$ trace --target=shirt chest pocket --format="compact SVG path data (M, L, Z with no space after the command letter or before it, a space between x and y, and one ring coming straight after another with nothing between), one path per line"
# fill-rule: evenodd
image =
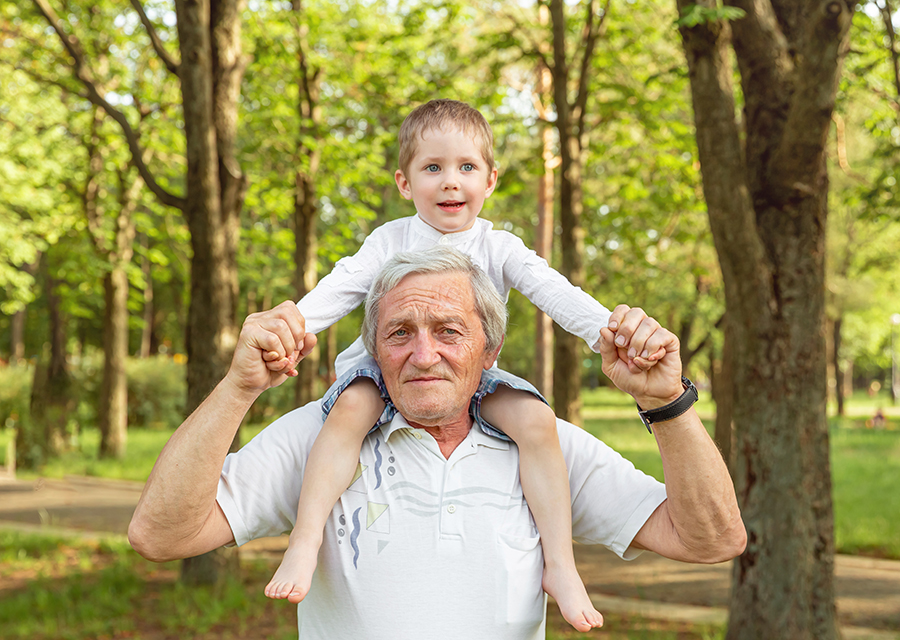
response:
M503 532L498 534L497 545L499 564L496 578L498 603L497 609L498 623L525 623L543 619L544 615L542 582L543 559L539 536L535 534L520 535L518 531L509 533Z

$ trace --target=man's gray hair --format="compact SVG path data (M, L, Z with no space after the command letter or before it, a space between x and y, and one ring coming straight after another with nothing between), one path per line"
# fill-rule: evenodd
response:
M398 253L386 262L374 281L365 302L365 314L361 331L363 342L370 354L375 354L376 336L380 302L385 295L399 284L407 275L425 274L460 273L469 277L475 301L475 309L481 319L485 340L485 351L489 352L499 348L503 341L508 314L505 302L484 271L472 262L469 256L453 248L438 245L423 251Z

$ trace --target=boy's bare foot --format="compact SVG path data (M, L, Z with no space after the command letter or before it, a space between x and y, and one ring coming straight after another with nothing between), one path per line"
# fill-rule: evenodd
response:
M603 617L593 606L585 588L574 566L567 569L560 567L552 568L545 565L543 573L542 584L543 588L556 602L565 620L580 632L586 632L603 625Z
M270 598L277 599L285 599L294 604L301 602L309 591L313 574L317 565L318 545L301 544L292 542L286 551L279 567L265 589L265 595Z

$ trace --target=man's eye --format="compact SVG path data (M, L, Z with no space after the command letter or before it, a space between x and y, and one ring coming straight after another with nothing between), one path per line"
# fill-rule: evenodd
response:
M394 332L393 332L392 336L397 337L404 337L408 335L408 334L407 330L403 329L399 329Z
M435 164L432 164L425 167L425 171L434 173L440 170L439 166Z
M444 328L442 332L448 335L456 335L460 333L456 330L451 328Z
M475 166L470 163L466 163L460 168L464 171L468 172L473 171L475 170Z

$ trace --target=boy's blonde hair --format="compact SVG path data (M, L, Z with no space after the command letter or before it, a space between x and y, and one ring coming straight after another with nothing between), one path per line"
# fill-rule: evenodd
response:
M493 135L490 126L480 112L467 104L459 101L446 99L436 99L419 106L408 115L401 126L399 136L399 165L402 172L407 175L409 165L417 150L419 141L427 130L444 130L450 126L456 127L480 143L482 155L488 166L489 171L494 168L493 143Z

